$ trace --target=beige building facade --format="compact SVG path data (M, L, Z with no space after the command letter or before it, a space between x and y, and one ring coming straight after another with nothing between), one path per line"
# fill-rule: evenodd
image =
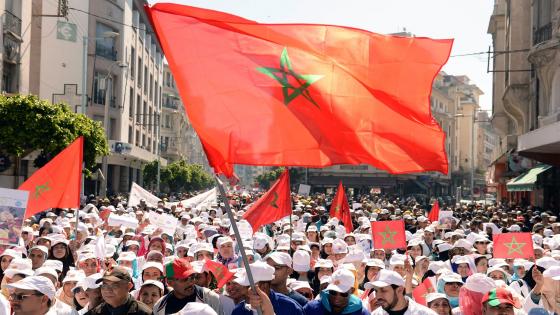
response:
M494 54L493 63L493 89L494 93L492 125L500 137L499 156L494 162L491 168L493 175L491 179L498 188L499 197L521 203L556 207L560 206L560 172L558 168L560 164L560 90L560 62L559 47L560 0L550 0L526 1L520 0L496 0L493 13L490 19L488 31L493 37ZM510 183L532 169L540 170L536 181L515 186ZM541 163L547 164L544 168L539 167Z

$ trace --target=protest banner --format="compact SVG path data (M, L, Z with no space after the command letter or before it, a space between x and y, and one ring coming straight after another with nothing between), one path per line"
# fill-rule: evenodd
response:
M18 240L20 236L27 204L28 204L29 192L24 190L19 190L0 188L0 245L18 245Z
M150 224L162 230L163 233L173 236L175 232L177 225L178 219L171 215L163 213L158 213L150 211L148 216Z
M305 197L309 196L311 187L310 185L302 184L300 184L298 190L298 195L307 196Z
M141 199L144 199L147 205L151 207L157 207L158 202L162 200L155 196L134 182L133 181L128 202L128 207L131 207L139 205Z

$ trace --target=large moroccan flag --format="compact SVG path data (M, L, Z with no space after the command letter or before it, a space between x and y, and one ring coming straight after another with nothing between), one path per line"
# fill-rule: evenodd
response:
M75 141L62 151L25 181L18 189L29 191L29 198L25 216L27 218L49 208L78 208L80 204L81 180L83 157L83 137L79 137Z
M493 236L493 258L532 258L534 257L533 243L531 233L501 233Z
M221 12L174 4L161 3L146 8L171 69L190 120L200 138L211 165L218 174L233 175L233 164L321 167L338 164L368 164L395 174L411 172L436 171L447 174L448 166L444 145L445 135L431 114L429 100L433 79L448 59L453 40L437 40L426 38L382 35L350 27L313 24L263 24Z
M268 191L253 204L248 211L244 213L243 218L247 220L251 225L254 232L264 225L272 223L292 214L292 209L290 191L289 169L286 169Z
M347 233L351 233L353 231L353 227L350 213L350 209L343 185L341 180L338 186L337 191L331 205L330 212L330 217L335 217L339 219L344 224Z
M372 230L373 244L374 248L394 249L403 248L407 248L406 242L406 238L404 221L400 220L396 220L394 221L377 221L371 223Z
M435 222L439 221L439 217L440 211L439 206L439 202L436 200L433 205L431 210L428 215L428 220L429 218L430 222Z

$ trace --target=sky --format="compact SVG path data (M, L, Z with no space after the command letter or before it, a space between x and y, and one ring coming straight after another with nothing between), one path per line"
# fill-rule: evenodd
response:
M494 1L488 0L346 0L198 0L177 0L159 1L149 0L150 3L163 2L171 2L222 11L264 23L311 23L350 26L384 34L406 31L420 37L429 37L438 39L453 38L454 44L450 59L442 70L451 75L467 75L484 93L480 99L480 104L483 109L490 109L492 97L492 73L487 73L487 54L468 56L453 56L487 51L493 42L487 31L489 20L492 13Z

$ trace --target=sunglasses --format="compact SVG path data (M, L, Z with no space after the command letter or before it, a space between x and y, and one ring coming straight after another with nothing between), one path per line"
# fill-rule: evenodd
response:
M338 296L345 297L345 298L349 296L349 293L347 292L339 292L332 290L330 290L329 293L329 295L334 296Z
M10 294L10 299L14 301L22 301L27 298L31 296L40 296L43 294Z

